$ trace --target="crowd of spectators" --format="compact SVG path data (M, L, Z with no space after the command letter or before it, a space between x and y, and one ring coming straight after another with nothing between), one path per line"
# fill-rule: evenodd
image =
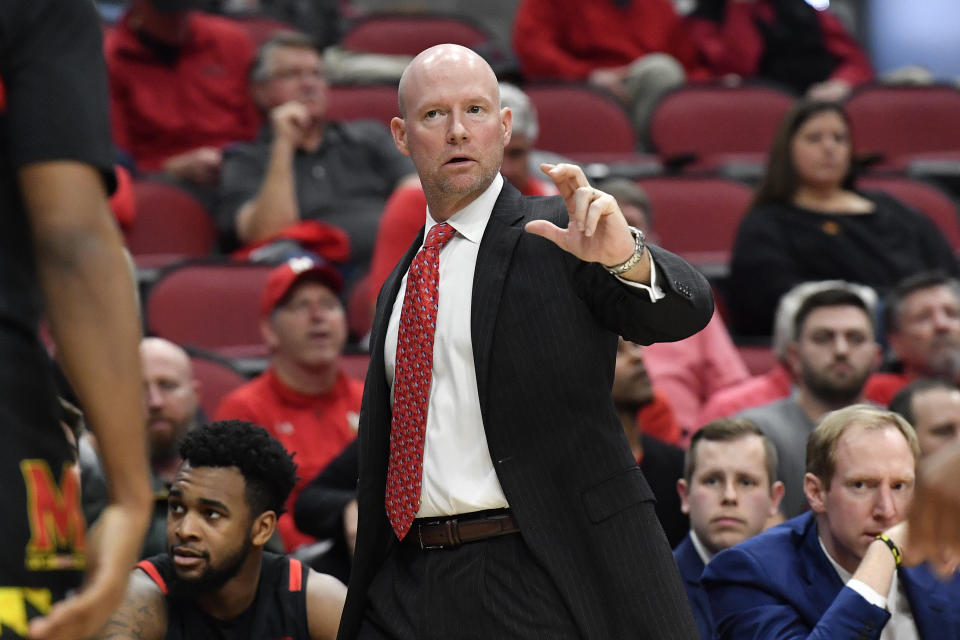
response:
M922 567L897 578L883 552L909 543L904 528L917 461L960 438L960 270L954 250L932 220L890 196L857 189L856 151L843 101L857 85L875 80L868 58L837 17L800 0L700 0L686 17L668 0L520 0L510 38L520 84L501 83L501 102L513 111L513 136L505 150L502 175L526 195L551 196L557 191L537 174L538 113L522 89L524 81L586 82L620 101L635 125L641 147L656 100L685 82L756 78L783 86L799 98L774 137L763 177L735 235L727 279L715 282L724 302L704 330L685 340L645 347L621 340L611 397L627 440L657 499L657 514L675 553L703 638L738 638L767 624L802 637L864 620L864 637L877 638L885 625L940 639L938 627L960 634L960 620L928 614L917 598L960 598L960 582L931 586ZM363 383L344 372L344 352L363 350L362 332L349 340L347 298L361 290L358 313L369 322L380 286L421 230L427 203L410 161L396 149L390 130L379 122L332 119L322 45L334 44L344 25L320 25L311 13L290 29L265 38L258 48L242 21L198 10L200 3L181 0L132 0L105 35L116 158L139 180L164 180L186 189L204 205L221 233L215 258L254 259L275 263L259 304L261 329L269 358L259 376L224 396L212 418L259 424L294 456L298 475L270 545L346 582L356 533L357 428ZM194 376L185 346L151 336L140 345L150 415L146 426L157 507L143 557L162 551L170 483L181 464L178 443L207 418L198 407L204 389ZM629 222L657 244L655 219L672 213L654 209L634 180L610 179L597 186L615 197ZM96 441L85 435L84 499L88 520L98 514ZM769 368L750 371L736 343L771 344ZM823 589L812 603L790 590L798 572ZM273 18L296 19L295 3L274 2L261 7ZM870 485L858 494L848 482Z

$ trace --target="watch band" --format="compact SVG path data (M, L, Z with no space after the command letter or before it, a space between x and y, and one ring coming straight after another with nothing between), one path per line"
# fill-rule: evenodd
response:
M633 253L629 259L621 264L610 267L605 267L610 274L617 276L621 275L629 271L639 264L645 251L645 236L642 231L634 227L630 226L628 228L635 241L634 249Z

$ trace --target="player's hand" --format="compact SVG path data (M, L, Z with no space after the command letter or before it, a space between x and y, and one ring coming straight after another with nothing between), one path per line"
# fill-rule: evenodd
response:
M47 616L32 620L29 627L29 637L38 640L77 640L91 637L100 631L123 600L129 577L139 554L150 513L149 508L142 509L113 504L105 508L87 536L87 577L81 590L73 596L54 605Z
M536 220L526 224L526 231L544 237L570 253L587 262L597 262L607 266L616 266L631 258L635 243L624 217L616 201L612 196L590 186L581 168L572 164L544 165L540 167L554 182L565 201L569 216L569 222L565 230L545 220ZM645 256L642 262L649 259Z

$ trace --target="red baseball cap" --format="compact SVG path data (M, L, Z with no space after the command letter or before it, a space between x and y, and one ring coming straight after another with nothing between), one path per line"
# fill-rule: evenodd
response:
M339 272L326 262L308 257L297 257L289 260L270 272L261 299L261 312L263 316L268 316L280 304L295 285L304 280L316 281L327 286L335 293L339 295L343 287L343 280Z

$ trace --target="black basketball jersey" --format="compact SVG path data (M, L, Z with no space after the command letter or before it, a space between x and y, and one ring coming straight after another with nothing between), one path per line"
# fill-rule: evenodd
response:
M177 594L177 578L173 563L168 554L157 555L139 562L137 566L155 582L164 594L168 613L166 640L310 640L307 620L306 597L306 583L309 569L298 560L264 551L261 566L261 575L256 597L250 607L234 619L224 621L216 619L202 611L191 598Z

